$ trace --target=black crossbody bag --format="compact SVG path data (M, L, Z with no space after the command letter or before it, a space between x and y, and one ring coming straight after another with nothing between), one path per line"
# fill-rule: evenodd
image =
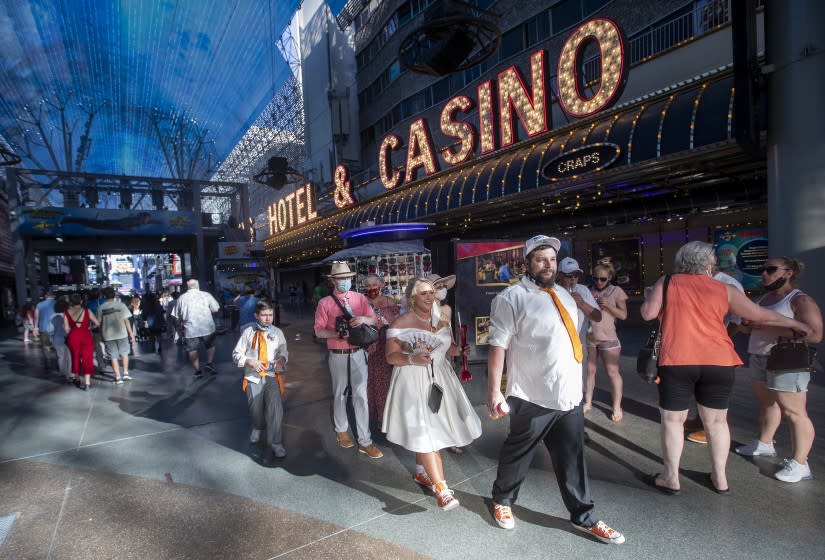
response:
M428 400L428 406L432 412L437 414L441 406L443 395L443 389L439 384L435 383L433 367L431 363L430 365L431 383Z
M647 342L639 351L637 358L637 372L643 381L649 383L653 383L656 379L658 375L658 361L660 352L662 335L662 327L660 320L651 332ZM666 275L664 280L663 289L663 296L661 315L663 315L667 300L667 290L671 275Z
M348 336L347 340L350 345L365 348L370 346L378 340L379 332L375 326L366 324L362 324L357 327L348 327ZM353 317L334 294L330 295L340 308L349 322Z

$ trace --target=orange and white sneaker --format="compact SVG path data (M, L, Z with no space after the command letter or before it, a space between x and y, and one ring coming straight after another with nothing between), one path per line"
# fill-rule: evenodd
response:
M608 544L621 544L625 542L625 538L624 535L611 528L602 521L599 521L592 526L588 527L572 523L573 527L581 531L588 533L602 542Z
M448 488L446 482L443 481L436 484L434 490L438 507L444 511L448 511L457 507L460 505L459 500L455 498L453 490Z
M510 506L498 504L493 501L493 512L496 522L501 528L510 530L515 528L515 520Z
M416 483L429 489L434 491L434 485L431 479L428 474L424 471L425 472L416 472L413 478Z

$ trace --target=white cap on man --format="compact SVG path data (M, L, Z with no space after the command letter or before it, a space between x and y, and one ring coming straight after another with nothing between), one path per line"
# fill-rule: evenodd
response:
M557 238L544 235L537 235L525 241L524 252L524 256L525 258L535 249L540 247L547 246L554 248L557 254L562 243Z
M564 257L559 264L558 269L560 273L567 274L571 274L574 272L578 272L583 274L584 271L580 268L578 262L574 259L570 257Z

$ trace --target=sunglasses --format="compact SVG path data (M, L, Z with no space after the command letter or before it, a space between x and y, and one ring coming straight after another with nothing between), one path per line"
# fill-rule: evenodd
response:
M581 276L581 273L577 272L572 272L574 273L561 273L562 276L566 278L577 278Z
M607 277L593 277L593 280L596 281L602 282L606 282L610 279Z
M781 267L774 265L769 265L771 266L765 266L760 269L760 273L763 274L767 272L769 274L773 274L779 270L780 268L783 270L788 270L787 268Z

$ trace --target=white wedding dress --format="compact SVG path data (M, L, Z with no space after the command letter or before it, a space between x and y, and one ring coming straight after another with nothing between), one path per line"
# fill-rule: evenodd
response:
M481 435L481 422L468 399L446 355L452 341L451 332L447 326L432 334L443 342L431 354L433 358L432 366L408 365L394 367L383 415L383 428L388 440L414 452L424 453L436 451L447 447L467 445ZM433 381L442 387L444 393L439 413L433 413L427 405L430 388ZM387 338L400 338L410 331L425 333L430 336L429 331L406 328L396 328L387 330Z

